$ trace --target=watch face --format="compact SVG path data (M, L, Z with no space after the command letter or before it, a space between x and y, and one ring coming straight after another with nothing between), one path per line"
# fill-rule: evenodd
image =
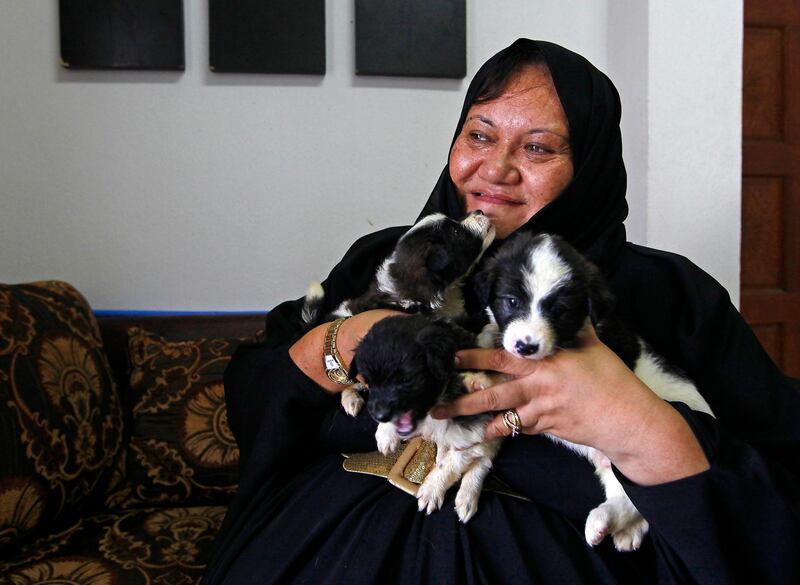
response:
M341 384L345 384L349 383L347 375L342 368L337 368L335 369L327 370L327 374L330 380L336 383Z

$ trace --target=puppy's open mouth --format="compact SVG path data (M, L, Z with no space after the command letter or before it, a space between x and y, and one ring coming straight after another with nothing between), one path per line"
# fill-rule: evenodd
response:
M401 414L394 422L397 434L403 437L407 436L413 432L416 426L412 412L408 410L408 412Z

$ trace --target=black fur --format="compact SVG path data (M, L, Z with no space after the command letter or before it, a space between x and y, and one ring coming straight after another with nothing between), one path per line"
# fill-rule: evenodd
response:
M357 346L350 368L351 376L361 375L369 388L368 412L378 422L391 422L403 413L412 412L415 426L437 403L450 401L466 392L454 364L455 353L461 349L475 347L475 335L462 328L450 320L423 315L389 317L376 323Z

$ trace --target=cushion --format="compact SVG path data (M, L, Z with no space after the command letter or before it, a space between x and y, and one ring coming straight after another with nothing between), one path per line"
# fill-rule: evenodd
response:
M224 517L225 507L197 507L142 509L89 516L59 532L26 545L16 555L0 557L0 582L21 585L47 583L51 584L178 585L193 585L199 582L212 551L212 543Z
M130 387L132 404L131 436L126 453L126 482L106 500L109 507L126 509L142 506L169 503L198 504L228 503L237 486L239 451L228 424L222 377L231 355L242 340L225 338L170 341L136 326L127 330L131 363Z
M0 550L33 535L46 523L48 531L62 523L69 523L92 507L107 488L122 440L123 426L120 404L103 349L98 327L88 303L75 288L64 282L48 281L17 285L0 285L0 443L4 452L0 462Z

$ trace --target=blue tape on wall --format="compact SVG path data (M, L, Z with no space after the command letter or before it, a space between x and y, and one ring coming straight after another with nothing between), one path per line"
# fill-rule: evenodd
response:
M159 311L137 310L93 310L96 317L137 317L160 316L180 316L227 315L250 314L262 312L261 310L243 311ZM264 314L268 313L268 310L263 310Z

